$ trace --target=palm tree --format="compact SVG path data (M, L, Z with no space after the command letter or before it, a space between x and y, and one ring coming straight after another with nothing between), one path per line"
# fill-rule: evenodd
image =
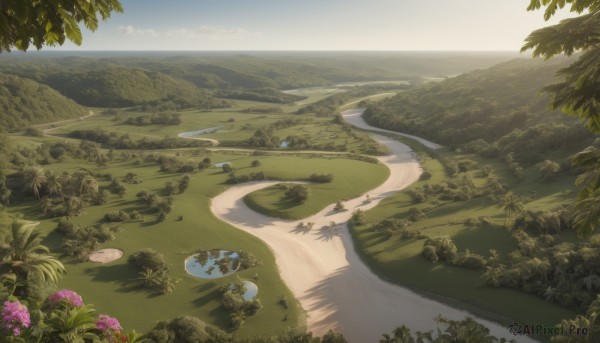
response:
M13 222L11 229L11 235L5 239L8 246L7 252L3 259L2 264L7 265L19 276L24 279L26 278L28 273L34 270L40 272L44 281L50 281L56 285L60 277L65 271L64 265L54 257L49 254L49 249L40 243L41 241L40 232L34 231L34 227L21 222Z
M51 171L47 171L45 177L46 175L46 182L45 187L48 195L53 196L58 196L62 198L63 196L63 185L62 181L61 176L56 174Z
M246 313L244 312L243 308L239 308L229 315L232 322L234 329L239 329L244 324L247 317Z
M139 272L139 276L136 280L138 281L140 286L144 288L151 288L159 286L161 282L161 276L163 273L163 271L156 271L149 268L144 269L146 270Z
M464 320L460 321L449 320L441 316L435 319L440 323L448 325L443 334L439 335L436 341L445 342L467 342L488 343L497 342L497 339L489 334L489 329L467 316Z
M524 208L518 196L514 195L512 192L508 192L503 198L501 204L503 208L507 215L507 217L505 220L504 225L506 228L506 222L511 220L513 215L522 212Z
M578 199L574 209L574 225L579 236L584 237L589 237L596 228L600 220L600 183L600 149L594 147L590 147L578 153L573 157L572 164L577 167L581 168L586 171L577 177L576 184L579 190Z
M160 281L159 289L162 295L163 294L170 293L174 291L175 290L175 286L182 280L180 279L173 279L169 278L166 274L162 274L164 275Z
M381 343L396 343L396 342L394 338L387 334L382 334L383 338L378 342Z
M394 338L395 342L400 343L415 343L415 341L413 337L412 337L410 333L410 329L403 325L401 327L397 327L393 332L394 334Z
M53 199L49 197L42 197L40 205L42 210L45 215L47 215L52 212L52 208L54 207Z
M501 257L499 253L494 249L490 249L489 251L490 255L487 261L488 266L495 267L499 266L501 263Z
M92 331L97 326L95 325L94 310L88 305L66 310L53 310L45 321L44 321L47 326L47 331L50 337L54 337L57 341L71 343L77 343L82 342L86 339L93 340L95 341L98 337Z
M41 192L46 181L46 177L43 168L37 166L34 167L29 167L23 171L23 180L24 188L32 193L36 198L40 198L40 192Z

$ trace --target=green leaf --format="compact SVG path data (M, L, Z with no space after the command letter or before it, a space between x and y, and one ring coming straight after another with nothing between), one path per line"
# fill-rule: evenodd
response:
M63 9L59 9L58 11L64 21L64 30L67 38L77 45L82 45L82 34L80 29L76 21L67 13Z

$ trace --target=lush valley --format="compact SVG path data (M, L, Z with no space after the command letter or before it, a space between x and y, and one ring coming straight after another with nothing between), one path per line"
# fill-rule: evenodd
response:
M73 289L100 312L117 316L125 327L145 331L150 342L177 342L181 330L193 330L191 337L220 337L224 342L277 335L276 342L310 337L304 330L310 321L291 287L277 264L272 246L216 216L211 199L229 190L251 184L247 181L273 182L242 197L250 209L269 216L300 221L337 203L323 215L327 225L299 222L292 232L307 240L313 235L337 252L345 225L330 218L351 217L349 231L361 259L379 276L430 297L500 323L536 321L550 326L586 310L597 292L596 237L585 243L574 235L569 210L575 198L574 181L581 171L570 166L570 157L595 141L577 120L547 109L548 98L538 95L540 86L552 82L552 74L567 62L544 63L517 59L440 81L426 81L427 77L465 70L466 65L481 66L501 57L467 56L468 63L451 56L419 59L374 53L372 63L359 53L336 61L332 55L271 56L267 52L256 56L227 55L220 59L210 56L81 57L11 60L1 67L6 83L1 99L7 103L0 118L12 132L2 143L2 226L8 243L13 222L24 232L31 221L54 260L64 263L67 273L57 270L60 281L22 288L22 300L32 310L49 311L43 300L56 289ZM447 146L433 151L412 140L387 133L390 138L409 144L415 153L406 152L396 163L406 163L416 157L425 171L419 181L371 206L368 194L391 175L378 159L390 151L371 135L348 124L340 111L366 105L365 120L374 126L418 135ZM244 255L243 269L221 278L197 278L182 268L186 257L222 249ZM88 261L88 255L102 248L118 248L124 256L104 265ZM4 275L15 275L17 284L27 284L37 273L25 273L13 264L5 264ZM260 290L254 301L243 300L241 281L253 282ZM323 342L343 342L336 334L323 332ZM93 108L94 116L78 119L90 110L64 97ZM284 91L301 85L312 88ZM441 59L447 66L432 67ZM233 268L220 263L220 271ZM34 124L28 132L16 132Z

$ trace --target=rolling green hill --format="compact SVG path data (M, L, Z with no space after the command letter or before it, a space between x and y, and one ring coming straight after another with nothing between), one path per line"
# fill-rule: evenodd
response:
M553 76L559 68L566 66L566 59L557 59L547 62L535 60L516 59L496 65L488 69L474 71L440 82L429 82L420 87L376 103L369 104L364 116L370 124L387 129L420 135L439 143L488 157L498 157L513 152L519 161L529 163L538 162L544 153L551 151L573 153L590 144L594 138L576 119L567 117L559 111L548 110L548 97L539 93L542 86L554 83Z
M86 109L47 86L31 80L12 75L0 74L0 130L5 130L11 132L21 130L29 125L80 117L88 113Z
M124 107L138 105L150 102L174 99L192 100L199 105L203 104L210 108L210 95L199 90L196 86L182 79L177 79L159 72L155 72L138 69L132 69L117 67L109 67L105 69L85 72L78 72L51 74L45 77L43 81L79 103L90 106L107 107Z

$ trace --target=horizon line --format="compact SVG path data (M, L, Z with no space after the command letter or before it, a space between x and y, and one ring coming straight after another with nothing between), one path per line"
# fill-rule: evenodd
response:
M387 50L383 49L379 50L371 49L360 50L344 49L255 49L221 49L199 50L186 50L182 49L162 50L137 49L129 50L125 50L121 49L117 50L101 49L41 49L39 50L29 50L25 51L15 50L9 52L5 52L6 54L15 53L32 53L55 52L236 52L240 51L257 52L512 52L521 53L519 49L513 50L429 50L405 49L407 50L393 49Z

